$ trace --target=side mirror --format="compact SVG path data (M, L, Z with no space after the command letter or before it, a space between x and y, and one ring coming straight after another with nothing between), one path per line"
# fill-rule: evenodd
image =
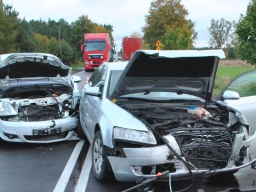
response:
M78 83L81 82L81 78L78 76L74 76L76 75L72 76L72 78L74 82L74 83Z
M91 96L101 97L101 93L99 89L99 87L87 87L85 91L85 94Z
M238 100L240 97L239 93L238 93L234 91L226 90L223 95L223 99L226 100Z
M82 43L80 46L80 50L83 51L84 51L84 45Z

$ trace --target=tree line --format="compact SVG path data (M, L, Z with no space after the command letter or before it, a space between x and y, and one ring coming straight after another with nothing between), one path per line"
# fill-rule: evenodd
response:
M145 26L142 27L143 49L157 49L155 44L159 39L162 45L161 49L167 50L210 49L224 49L227 58L235 59L239 58L251 64L256 64L256 54L255 50L256 46L256 0L251 0L247 7L246 15L241 15L237 22L225 20L224 18L211 20L208 29L210 36L208 47L202 47L198 48L194 46L195 41L198 37L198 33L195 30L196 23L188 18L189 13L180 0L153 0L150 7L147 15L145 15ZM48 21L36 20L27 21L24 19L18 19L18 14L13 7L6 4L0 12L0 54L12 52L46 52L51 53L61 58L63 62L69 64L76 61L81 55L80 46L83 42L84 34L95 32L105 32L109 33L112 40L113 25L105 24L101 25L93 22L85 15L80 16L76 21L69 23L63 19L56 21L48 19ZM141 37L140 33L135 31L129 36L134 37Z
M65 64L70 66L73 63L77 61L79 57L81 57L80 45L83 44L84 38L84 33L109 33L111 40L113 40L113 27L109 24L98 24L90 20L87 16L83 15L79 17L76 21L69 23L63 19L61 19L58 21L48 19L48 21L38 20L33 20L27 21L24 19L19 19L18 17L19 13L10 5L4 5L2 10L0 10L0 54L16 52L36 52L49 53L53 54L62 59Z
M208 49L223 49L227 58L234 59L239 58L251 64L255 64L256 62L256 0L251 0L247 7L246 15L241 14L238 22L225 20L224 18L219 19L212 19L210 22L210 27L207 28L210 34L210 38L208 43L209 47L195 48L194 43L197 38L198 34L195 30L195 22L187 18L189 13L180 0L153 0L148 13L145 17L146 25L142 29L144 34L143 38L144 42L143 47L145 49L156 49L155 43L159 40L161 41L162 45L161 49L168 50L176 50L197 49L201 50Z

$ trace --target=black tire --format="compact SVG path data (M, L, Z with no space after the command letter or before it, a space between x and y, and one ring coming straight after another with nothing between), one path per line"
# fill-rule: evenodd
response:
M97 131L94 137L93 143L92 146L92 167L95 178L99 181L106 181L111 179L113 174L108 168L108 162L109 164L106 154L106 150L104 145L103 145L100 131Z
M76 133L78 138L85 140L86 138L86 137L82 128L79 115L78 116L78 123L76 128L75 129L75 133Z

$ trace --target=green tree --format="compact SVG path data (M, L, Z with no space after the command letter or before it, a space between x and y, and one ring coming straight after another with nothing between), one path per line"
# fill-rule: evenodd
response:
M198 34L195 30L195 27L196 23L189 19L188 22L187 28L192 32L192 37L191 35L192 39L192 43L191 46L193 46L193 43L194 45L196 39L198 38Z
M110 32L111 32L111 35L112 33L114 30L113 31L113 26L109 24L104 24L104 26L103 24L104 28Z
M63 19L61 19L57 22L49 19L47 23L47 27L45 31L44 35L47 35L49 39L50 38L53 37L59 40L59 41L63 39L67 42L71 43L71 27L68 22Z
M130 36L132 38L142 38L142 34L136 31L135 31L131 33Z
M256 40L255 42L256 36L256 0L252 0L247 7L246 15L241 15L239 20L236 26L236 31L238 43L237 51L238 55L239 58L246 61L251 64L256 64L256 50L255 52L256 44Z
M223 18L219 19L221 20L216 20L212 19L210 28L208 28L208 30L210 34L210 38L209 45L214 48L219 49L223 48L229 41L231 33L230 35L230 33L232 28L232 24L231 22L226 20Z
M91 32L96 33L108 33L112 42L113 38L112 33L105 28L104 27L103 25L95 25L93 31Z
M49 53L50 52L49 49L49 39L46 35L42 35L39 33L35 33L35 43L36 45L35 52Z
M5 53L16 52L16 40L18 32L18 12L15 11L12 6L8 5L5 5L3 11L0 11L0 52L1 54Z
M65 40L61 40L58 46L58 53L55 55L57 56L62 60L65 65L71 66L72 62L73 64L76 58L73 50L69 43L68 44Z
M55 38L56 37L51 37L48 42L48 46L49 52L50 53L54 55L59 56L58 53L59 55L59 47L60 41Z
M194 25L196 24L191 21L186 19L187 15L188 17L188 12L181 3L181 0L156 0L152 2L149 10L149 14L145 16L146 26L141 29L144 33L143 39L145 43L145 45L148 45L151 49L155 49L155 44L158 40L162 39L168 27L170 27L174 29L179 27L183 27L185 26L194 33ZM191 38L196 38L196 33L193 37L193 33Z
M162 44L163 44L162 49L167 50L188 50L192 45L192 41L191 37L193 32L186 27L182 27L174 28L168 27L166 31L166 32L161 40Z
M40 19L41 20L31 20L30 19L29 24L33 31L35 33L47 36L48 38L48 26L46 22Z
M34 52L35 50L35 46L36 46L35 42L35 38L34 33L31 27L28 22L24 19L22 21L21 19L18 25L18 29L19 28L17 37L16 41L17 45L17 51L20 52Z
M71 46L71 32L72 34L71 29L72 31L71 26L67 21L63 20L65 19L61 19L58 21L59 29L58 27L60 38L61 39L62 39L69 43Z
M76 21L71 23L71 27L72 31L71 35L72 47L78 52L80 52L80 45L84 43L84 34L87 33L92 33L94 29L95 26L91 20L87 16L81 15Z

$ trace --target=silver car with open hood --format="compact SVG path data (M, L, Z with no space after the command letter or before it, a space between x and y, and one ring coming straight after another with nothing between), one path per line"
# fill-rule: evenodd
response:
M220 50L196 51L174 51L142 50L136 52L129 62L106 63L101 66L93 73L88 82L84 85L81 96L80 109L80 119L81 125L77 126L80 131L79 137L83 137L83 132L92 144L92 159L94 176L99 180L105 180L109 178L109 172L113 172L117 181L135 181L139 178L154 178L158 172L169 171L172 179L183 179L192 177L197 174L203 174L234 173L243 167L250 166L255 169L256 153L256 133L248 135L250 128L246 119L242 113L231 107L227 106L222 102L218 102L212 99L213 87L219 60L225 57L224 52ZM224 99L232 99L235 93L229 92ZM167 176L161 178L168 180Z
M81 79L77 76L72 76L72 69L62 63L62 61L54 55L42 53L16 53L0 55L0 139L7 141L14 142L41 143L48 143L68 140L73 136L74 130L77 126L78 120L78 114L80 95L77 84Z

